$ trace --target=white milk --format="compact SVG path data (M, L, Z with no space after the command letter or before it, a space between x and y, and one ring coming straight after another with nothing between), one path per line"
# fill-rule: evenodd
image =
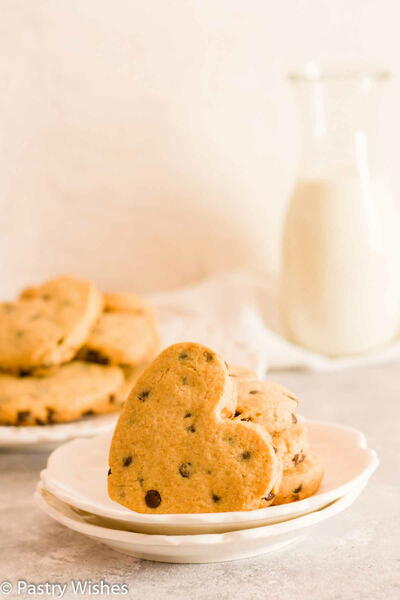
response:
M291 339L312 350L329 355L343 355L363 352L389 341L398 331L400 314L399 223L392 199L381 180L377 178L363 182L355 173L333 178L300 179L294 191L284 227L283 244L282 304L284 324Z

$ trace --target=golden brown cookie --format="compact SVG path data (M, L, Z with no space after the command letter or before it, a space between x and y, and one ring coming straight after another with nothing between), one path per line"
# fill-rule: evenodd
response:
M79 353L79 357L89 361L105 364L130 365L135 366L151 360L158 351L159 341L154 321L148 314L136 314L125 312L103 312L92 331L84 347Z
M101 315L93 329L85 345L79 353L80 358L101 364L111 364L137 366L150 362L155 356L159 349L159 339L153 312L140 298L132 294L110 294L105 294L105 310Z
M224 362L212 350L195 343L174 344L162 352L140 377L125 404L116 428L110 449L108 487L110 498L133 510L144 513L191 513L248 510L258 507L263 497L265 506L272 501L271 490L281 475L281 463L273 449L271 437L258 425L226 418L225 414L231 414L235 404L235 387Z
M9 374L0 374L0 425L22 425L27 426L66 422L90 415L118 411L128 392L127 386L122 369L112 366L104 366L77 361L73 361L42 377L32 376L20 377Z
M302 424L296 424L277 431L272 434L273 445L282 462L284 470L291 468L303 462L308 451L308 439L306 426Z
M50 367L70 360L85 341L91 329L101 313L103 302L102 296L91 281L66 276L62 276L35 287L25 290L18 301L0 303L0 368L15 373L23 373L30 372L39 367Z
M303 461L295 466L284 471L278 494L274 500L273 505L283 504L304 499L314 494L318 489L321 483L324 473L324 468L321 459L313 453L309 453Z
M296 414L297 406L297 401L294 396L283 387L278 384L267 381L262 381L243 379L236 379L237 393L237 405L235 415L235 419L244 422L251 422L260 424L270 433L274 433L297 423L297 418Z

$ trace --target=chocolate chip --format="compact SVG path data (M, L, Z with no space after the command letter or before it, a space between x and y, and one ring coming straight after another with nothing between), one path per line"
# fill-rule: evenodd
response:
M57 345L59 345L63 344L64 340L64 337L62 337L57 340Z
M133 458L132 460L132 456L127 456L123 458L122 463L124 467L127 467L131 465Z
M218 503L221 499L221 497L213 493L212 495L212 499L214 503Z
M55 422L54 416L55 414L55 410L51 408L47 407L46 406L47 416L47 423L51 424Z
M196 429L194 425L193 424L189 426L185 429L189 432L193 432L192 433L196 432Z
M275 453L277 454L278 453L278 449L275 447L273 447Z
M242 421L248 422L252 421L251 417L245 417L240 419Z
M98 364L107 365L110 363L109 358L103 355L98 351L93 349L87 349L84 356L85 360L90 362L94 362Z
M144 390L138 394L137 398L143 402L148 398L150 394L150 390Z
M299 421L298 420L295 414L293 412L292 415L292 423L295 424Z
M181 360L185 360L189 358L189 354L184 352L183 352L179 354L178 359Z
M276 495L272 492L270 492L267 496L262 498L262 500L269 501L271 501L275 496Z
M25 410L27 411L18 411L17 414L17 425L19 425L25 422L29 417L31 413L29 410Z
M108 476L110 476L112 473L111 468L109 468L108 472Z
M295 454L292 460L295 465L296 465L304 461L305 459L305 455L302 453L297 453L299 454Z
M251 456L251 452L249 451L243 451L241 455L241 459L245 460L249 460Z
M253 394L257 394L260 392L257 390L252 390L248 392L250 393L249 394L255 395Z
M115 402L116 397L115 396L114 394L110 394L109 397L109 402L110 404L114 404Z
M43 426L45 424L44 421L38 418L35 418L35 421L36 425L41 426Z
M20 369L18 373L19 376L22 377L27 377L31 375L32 371L30 370L24 369Z
M298 487L293 490L293 494L298 494L302 489L302 485L301 483Z
M239 415L242 414L241 412L236 410L234 416L235 417L241 416Z
M183 385L188 385L188 378L184 376L183 378L182 376L182 381L181 379Z
M179 472L182 477L185 478L190 478L192 474L192 463L188 462L184 463L182 463L179 468Z
M204 357L205 358L207 362L211 362L213 360L213 356L209 351L208 353L207 351L203 353Z
M93 416L95 414L93 410L91 409L89 409L81 413L81 416L84 417L89 416Z
M192 415L192 413L188 412L186 412L184 416L184 418L190 418Z
M151 508L157 508L161 503L161 497L160 493L156 490L150 490L146 492L145 499L146 505Z

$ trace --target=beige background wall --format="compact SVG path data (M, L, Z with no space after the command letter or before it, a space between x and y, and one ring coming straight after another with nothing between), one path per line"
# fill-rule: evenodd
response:
M400 198L399 144L400 64L399 7L397 0L273 0L1 0L0 39L0 216L0 241L2 253L2 293L10 293L22 284L53 272L72 271L95 276L103 286L123 285L142 290L170 288L215 270L239 264L254 264L276 269L281 218L295 172L298 150L298 131L294 100L284 77L289 67L310 60L373 60L386 65L398 74L388 90L383 127L387 164L394 172L394 186Z

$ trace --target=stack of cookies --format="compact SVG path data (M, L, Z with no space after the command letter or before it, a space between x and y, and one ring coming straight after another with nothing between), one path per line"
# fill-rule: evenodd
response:
M71 421L91 415L118 411L142 370L157 354L159 342L154 317L151 310L140 297L130 293L102 294L91 281L68 276L61 276L34 287L25 289L16 301L0 303L0 425L30 426Z
M298 500L311 495L317 490L323 475L322 463L309 449L306 427L297 421L297 399L281 385L256 380L255 374L247 369L231 368L212 350L196 343L174 344L162 352L139 378L125 403L114 433L109 456L108 489L111 499L135 511L143 513L200 513L250 510Z
M282 464L282 478L278 492L273 500L272 504L282 504L302 499L311 496L319 487L323 474L323 467L320 459L312 452L309 445L306 425L298 422L297 411L298 401L294 394L281 385L273 382L257 380L255 373L242 371L238 375L234 369L233 374L236 380L237 394L237 403L234 420L259 424L271 437L275 452Z

